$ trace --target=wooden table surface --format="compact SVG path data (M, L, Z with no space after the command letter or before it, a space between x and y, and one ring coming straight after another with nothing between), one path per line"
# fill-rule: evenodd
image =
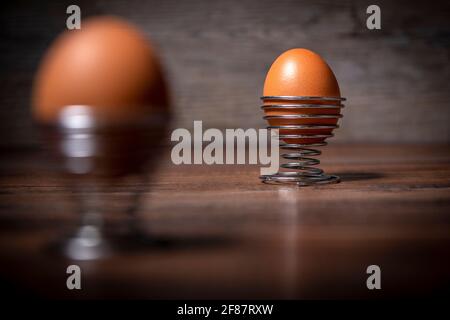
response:
M96 297L113 298L336 298L438 296L450 293L450 148L446 145L331 145L323 149L322 167L329 172L339 174L343 181L335 185L302 188L260 184L258 166L174 166L166 159L145 184L137 217L139 227L149 238L166 240L130 249L118 249L109 257L92 261L74 261L51 249L53 243L71 233L78 223L75 192L71 191L69 179L54 172L40 152L33 150L11 150L0 159L0 277L4 294L51 297L90 298ZM126 224L125 208L132 200L133 180L119 182L115 189L100 195L107 199L104 206L106 220L115 225ZM66 266L77 263L82 269L82 290L66 290ZM381 267L381 290L367 290L366 285L366 267L373 264Z

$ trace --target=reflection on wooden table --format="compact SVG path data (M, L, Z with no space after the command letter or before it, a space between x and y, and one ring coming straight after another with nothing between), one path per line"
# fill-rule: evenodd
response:
M76 193L67 188L67 179L55 173L36 150L18 150L0 159L0 280L11 295L81 298L317 298L436 296L448 294L450 286L450 149L446 146L347 145L331 144L321 158L325 171L341 176L343 182L339 184L305 188L265 185L259 181L259 166L213 166L173 166L168 158L160 166L158 171L142 184L132 179L123 181L98 196L105 197L105 223L120 227L128 222L122 210L131 200L136 187L145 187L137 215L139 230L153 240L146 245L118 250L107 258L90 261L73 261L49 249L49 244L73 231L78 222ZM69 291L66 287L66 267L71 264L79 264L82 270L82 290ZM366 267L373 264L380 265L382 274L382 290L368 290L366 286Z

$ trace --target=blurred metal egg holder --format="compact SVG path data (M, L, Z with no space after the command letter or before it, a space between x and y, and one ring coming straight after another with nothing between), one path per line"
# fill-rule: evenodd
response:
M83 105L72 105L62 108L57 125L40 125L39 129L42 134L42 143L45 147L45 153L50 157L52 164L57 167L59 174L67 176L68 186L75 198L80 218L79 226L75 232L50 245L51 252L76 260L89 260L101 258L110 255L115 251L152 244L159 241L146 235L139 227L137 212L140 197L146 186L146 180L161 153L169 121L169 114L163 112L151 114L147 117L130 122L117 124L104 124L94 113L95 108ZM120 209L117 202L110 201L111 193L118 191L123 183L127 184L125 193L129 194L129 198L120 202ZM115 219L105 219L105 215L113 215L116 211L121 218Z

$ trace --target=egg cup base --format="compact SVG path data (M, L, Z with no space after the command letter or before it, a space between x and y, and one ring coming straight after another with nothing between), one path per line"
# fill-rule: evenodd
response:
M279 173L272 175L265 175L259 176L263 183L270 184L290 184L300 186L298 187L317 185L321 185L339 183L340 179L337 175L332 175L322 174L314 176L309 176L305 175L301 176L289 176L283 175Z

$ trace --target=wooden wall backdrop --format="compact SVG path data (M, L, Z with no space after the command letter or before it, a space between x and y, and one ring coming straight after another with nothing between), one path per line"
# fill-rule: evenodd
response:
M204 127L232 128L264 127L258 105L265 74L274 58L286 49L305 46L322 54L332 67L339 81L342 92L348 99L345 117L334 141L359 142L450 142L450 95L449 91L450 71L449 63L450 51L450 3L446 1L347 1L264 1L259 0L199 1L164 0L160 1L70 1L48 2L13 1L2 4L0 32L0 71L0 147L26 147L35 145L37 140L28 111L29 94L33 75L41 56L54 37L65 28L66 6L74 3L81 6L83 17L99 14L115 14L128 19L141 27L159 47L171 85L175 109L174 127L192 127L192 120L204 120ZM365 26L367 6L373 2L382 9L382 31L368 31Z

